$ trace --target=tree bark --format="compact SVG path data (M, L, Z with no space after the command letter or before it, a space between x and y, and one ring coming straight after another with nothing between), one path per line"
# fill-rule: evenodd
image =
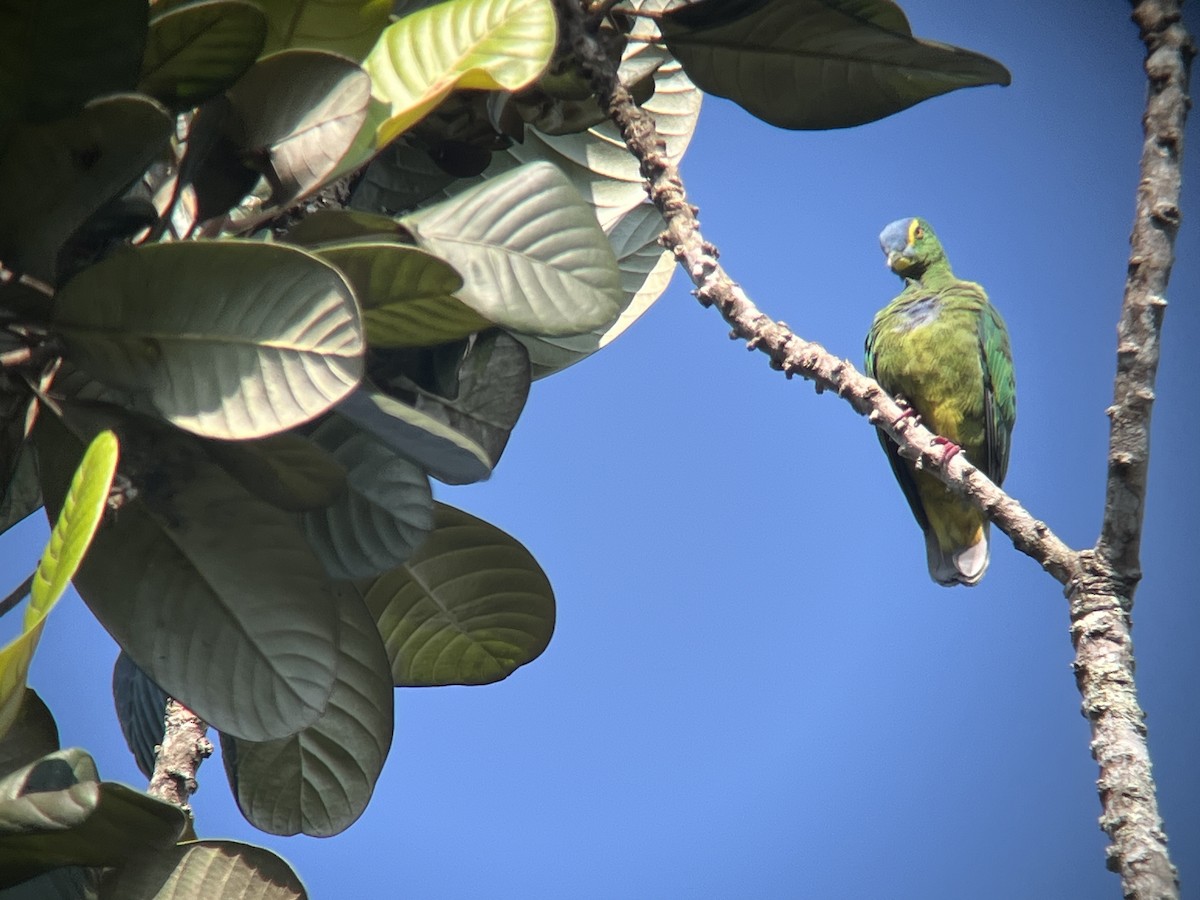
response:
M208 726L205 722L173 698L169 698L166 705L164 738L157 749L155 765L147 792L151 795L175 804L190 812L189 800L197 789L196 772L201 762L213 753L213 745L206 735Z

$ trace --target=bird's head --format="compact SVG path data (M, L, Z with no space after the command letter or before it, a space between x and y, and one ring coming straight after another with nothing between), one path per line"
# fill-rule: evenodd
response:
M894 272L904 278L918 279L931 266L945 259L944 251L934 231L925 219L912 217L900 219L889 224L880 234L881 247L886 256L886 264Z

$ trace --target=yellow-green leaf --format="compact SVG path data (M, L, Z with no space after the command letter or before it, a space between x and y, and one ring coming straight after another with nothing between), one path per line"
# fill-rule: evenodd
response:
M556 42L556 18L551 0L450 0L411 14L390 25L363 64L372 79L373 96L391 105L390 117L376 131L376 147L384 146L422 118L455 88L516 91L532 83L549 62Z
M0 735L4 734L15 721L24 693L26 677L47 616L64 591L77 570L101 521L119 457L118 441L112 431L105 431L98 434L86 451L72 480L55 526L32 580L30 601L25 612L24 631L0 652Z

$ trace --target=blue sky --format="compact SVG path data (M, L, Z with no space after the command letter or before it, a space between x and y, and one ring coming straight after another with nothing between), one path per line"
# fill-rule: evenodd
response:
M395 744L369 811L335 839L271 838L248 827L233 804L218 760L204 764L196 803L198 832L270 845L296 865L314 897L504 898L1117 898L1119 880L1106 870L1089 737L1071 672L1066 603L1057 584L997 534L989 573L979 588L945 590L928 580L921 537L870 429L847 405L769 370L764 359L730 343L715 311L701 309L678 274L667 294L631 332L593 359L540 383L491 482L438 494L521 538L545 568L558 594L558 630L544 656L497 686L399 691ZM957 92L863 129L811 134L774 131L725 101L708 99L682 172L725 265L763 309L858 365L871 315L899 290L875 243L881 226L903 215L924 215L938 228L958 275L982 282L1010 325L1020 406L1006 488L1075 548L1094 544L1101 519L1117 315L1125 276L1144 98L1141 46L1124 4L909 2L914 32L996 56L1013 71L1013 86ZM1200 488L1194 469L1200 281L1200 157L1194 144L1185 169L1184 221L1169 298L1153 427L1153 454L1134 636L1161 808L1187 896L1200 881L1199 601L1191 572ZM116 647L72 592L51 616L30 680L56 713L64 744L88 747L106 779L144 784L119 734L108 688ZM5 538L3 575L14 585L29 571L47 531L35 516Z

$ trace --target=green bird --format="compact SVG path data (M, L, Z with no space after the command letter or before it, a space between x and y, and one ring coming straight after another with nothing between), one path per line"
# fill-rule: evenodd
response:
M1009 338L1003 320L979 284L955 278L940 242L927 220L907 217L889 224L879 236L888 267L904 280L904 290L876 315L866 340L865 371L938 435L946 446L946 460L959 450L998 486L1007 471L1011 436L1016 416L1015 382ZM879 439L915 517L925 535L929 572L938 585L977 585L989 564L987 517L932 476L901 457L895 444L880 430Z

